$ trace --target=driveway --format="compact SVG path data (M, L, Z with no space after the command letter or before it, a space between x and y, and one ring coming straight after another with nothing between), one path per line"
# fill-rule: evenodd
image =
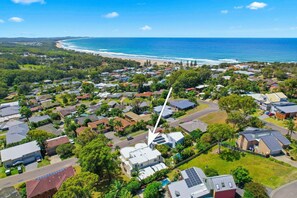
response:
M273 191L272 192L270 195L271 198L292 198L296 197L297 193L297 181L294 181L290 183L285 185L278 188Z
M50 164L54 164L58 163L62 161L60 157L57 155L53 155L55 156L52 156L49 158L50 162Z
M115 144L119 143L120 142L121 142L120 138L117 136L115 136L115 133L117 132L115 132L111 131L113 132L108 132L104 134L105 136Z
M25 168L26 172L36 170L38 167L38 162L34 162L34 163L29 164L25 166Z
M292 160L287 156L286 155L283 155L279 156L273 157L278 160L286 163L291 165L292 166L297 168L297 162Z

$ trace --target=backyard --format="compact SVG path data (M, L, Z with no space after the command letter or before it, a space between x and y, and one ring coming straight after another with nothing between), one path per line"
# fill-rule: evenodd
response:
M270 188L274 189L285 184L297 179L297 168L278 162L274 161L273 160L250 154L245 154L245 156L241 156L240 159L232 161L228 161L221 159L219 155L215 152L209 151L209 153L200 155L194 159L183 165L178 168L182 170L195 166L204 169L207 167L216 169L220 174L230 174L230 171L234 169L239 166L241 166L249 170L251 176L255 182L258 182ZM217 146L213 148L217 151Z

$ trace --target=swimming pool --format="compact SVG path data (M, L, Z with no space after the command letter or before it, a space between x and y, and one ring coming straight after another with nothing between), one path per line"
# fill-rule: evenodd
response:
M167 178L163 180L162 180L161 184L162 182L162 187L166 187L167 185L171 183L169 179Z

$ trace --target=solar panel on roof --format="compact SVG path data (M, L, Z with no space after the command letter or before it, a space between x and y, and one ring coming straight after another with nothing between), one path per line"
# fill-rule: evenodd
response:
M200 178L196 172L195 169L192 168L190 169L185 170L188 176L187 180L186 178L185 180L188 187L190 188L197 185L202 183L202 180L201 182Z

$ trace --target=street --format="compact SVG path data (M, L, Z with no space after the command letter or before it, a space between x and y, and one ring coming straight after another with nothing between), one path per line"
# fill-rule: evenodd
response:
M296 197L297 193L297 181L294 181L290 183L280 187L279 188L274 190L270 195L271 198L291 198Z
M39 168L35 170L27 172L25 172L21 174L14 175L1 179L0 180L0 189L7 187L16 185L16 184L34 179L47 174L52 173L61 169L71 166L76 165L78 159L76 158L70 158L58 163L54 164Z

